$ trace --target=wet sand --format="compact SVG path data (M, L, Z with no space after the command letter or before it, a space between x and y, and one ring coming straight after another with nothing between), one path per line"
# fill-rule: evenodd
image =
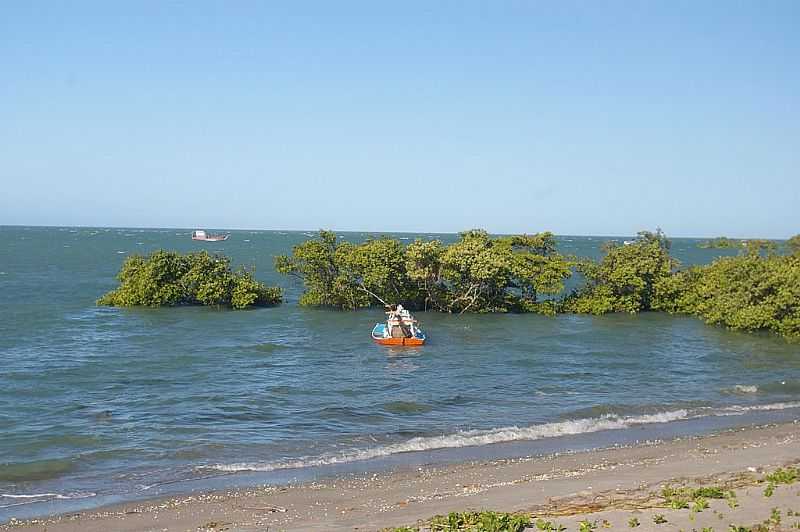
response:
M635 530L689 530L712 526L714 530L727 530L730 524L750 526L768 519L774 507L782 511L782 524L773 526L774 530L788 529L800 519L792 514L800 511L800 483L778 486L771 498L764 495L763 473L800 462L800 424L796 422L726 431L714 435L610 449L540 457L424 467L292 485L230 490L112 506L92 511L65 514L36 520L15 521L0 525L0 530L75 531L207 530L290 531L380 530L387 527L420 524L434 515L470 509L528 512L577 531L579 520L598 521L597 529L630 530L629 519L636 518L640 524ZM710 507L700 512L665 509L660 490L665 485L722 485L736 492L738 506L732 509L725 500L709 500ZM653 517L661 513L667 522L655 525Z

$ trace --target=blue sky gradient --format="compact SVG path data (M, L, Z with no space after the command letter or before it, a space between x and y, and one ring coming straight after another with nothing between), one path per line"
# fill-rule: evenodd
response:
M456 231L477 226L499 232L626 235L660 226L671 236L787 237L800 231L800 1L721 1L497 2L3 2L0 9L0 224L414 231Z

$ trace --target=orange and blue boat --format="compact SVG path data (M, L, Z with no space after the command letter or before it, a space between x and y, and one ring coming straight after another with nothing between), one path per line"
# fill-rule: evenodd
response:
M407 310L403 309L402 305L398 305L396 308L392 308L387 314L387 318L386 322L376 324L372 331L372 337L375 342L381 345L394 346L419 346L424 345L426 338L426 334L419 327L419 323Z

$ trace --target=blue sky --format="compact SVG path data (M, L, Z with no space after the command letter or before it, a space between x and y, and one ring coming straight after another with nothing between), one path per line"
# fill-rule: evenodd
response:
M800 1L469 2L51 2L0 2L0 224L150 226L226 228L453 231L479 226L491 231L624 235L660 226L671 236L788 237L800 229Z

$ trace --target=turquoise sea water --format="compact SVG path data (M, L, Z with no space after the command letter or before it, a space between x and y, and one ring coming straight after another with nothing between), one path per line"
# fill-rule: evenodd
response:
M300 308L296 304L302 287L273 271L272 259L310 236L301 232L235 231L226 243L192 243L189 230L0 227L0 521L66 509L237 483L279 482L414 463L525 454L620 443L795 417L800 406L800 347L769 335L731 332L690 318L653 314L605 317L510 315L453 316L430 313L418 314L429 337L429 346L401 349L375 346L369 336L382 311L340 312ZM96 298L116 285L115 275L126 256L161 248L185 251L206 249L224 252L237 264L255 266L258 279L285 287L287 303L275 308L235 312L203 308L117 309L95 307ZM675 239L672 254L687 264L708 262L727 251L697 249L695 240ZM603 237L558 237L560 252L597 257ZM436 237L452 241L453 235L401 235L397 238ZM357 241L370 235L349 233L343 237Z

